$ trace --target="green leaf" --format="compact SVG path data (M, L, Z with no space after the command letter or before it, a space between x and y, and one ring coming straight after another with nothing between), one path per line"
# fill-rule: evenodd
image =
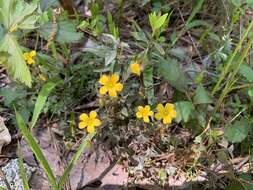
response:
M33 113L31 127L32 128L34 127L38 119L39 115L41 112L46 102L46 100L50 93L55 87L58 83L59 82L54 82L50 81L48 82L44 85L39 93L38 97L36 101Z
M158 18L155 23L154 29L156 30L160 28L164 25L166 20L168 16L168 13L167 13L163 15Z
M233 180L226 188L225 190L248 190L246 189L245 189L243 185L238 181Z
M176 102L175 104L177 115L176 119L178 123L179 122L184 121L184 122L188 122L193 111L194 111L194 107L192 103L188 101L179 101L181 102Z
M203 20L194 20L192 21L186 25L186 29L188 30L195 27L202 26L211 27L211 25L207 22Z
M252 190L253 188L252 178L251 174L245 173L239 175L240 179L242 179L246 182L241 181L243 182L241 182L245 188L245 190Z
M192 20L195 16L200 10L201 9L204 2L204 0L197 0L195 5L194 6L194 7L191 13L186 22L186 28L190 23L191 21L192 23Z
M55 40L60 43L77 43L83 37L83 33L77 32L76 30L76 26L75 24L70 22L71 21L61 21L57 23L57 29L56 38ZM41 27L40 32L41 36L46 40L47 40L53 29L54 25L52 22L50 22Z
M243 141L247 136L252 127L250 123L246 120L245 119L243 120L237 121L232 125L230 125L226 126L225 130L224 135L228 141L230 141L232 143L238 143Z
M63 189L62 188L73 167L74 166L75 166L80 157L83 153L85 149L89 144L95 135L97 133L91 133L93 134L88 134L85 138L82 143L79 147L77 151L72 158L68 165L64 170L63 174L59 181L59 186L58 184L59 189Z
M245 64L241 64L240 68L239 73L246 78L249 82L253 82L253 70L249 65Z
M39 17L35 14L36 12L37 6L37 2L33 1L35 2L29 4L23 0L7 0L9 1L4 0L0 0L0 20L3 24L6 29L7 30L13 32L11 31L15 31L18 29L33 29L35 28L35 24L38 18Z
M19 174L20 176L22 181L23 187L24 190L30 190L27 177L25 171L23 159L23 156L20 148L20 144L18 142L18 158Z
M202 85L198 85L198 86L195 93L194 99L194 103L197 104L209 104L213 102L211 97L210 95L205 89Z
M11 55L9 56L7 61L3 63L8 72L13 78L14 79L26 84L29 87L31 87L32 83L31 75L26 63L23 57L23 53L17 41L15 36L11 34L6 34L4 38L1 40L0 45L0 51L8 52L7 53Z
M165 59L160 59L159 62L159 68L160 72L165 79L168 80L169 83L178 90L184 92L187 90L187 85L188 81L186 76L185 74L178 63L175 59L169 59L169 57L166 61Z
M0 65L6 64L6 63L8 59L9 54L5 52L0 52Z
M145 68L144 72L143 73L143 77L145 89L145 96L147 97L148 101L148 103L152 105L154 102L154 92L153 75L153 66L151 65L147 65Z
M20 129L22 134L27 142L32 151L41 165L41 166L46 174L51 185L53 189L54 190L58 190L57 185L57 181L53 173L51 168L41 150L35 139L34 139L32 134L28 129L25 124L23 119L19 113L15 110L17 123L19 128Z
M237 7L240 7L241 5L241 0L231 0L232 4Z

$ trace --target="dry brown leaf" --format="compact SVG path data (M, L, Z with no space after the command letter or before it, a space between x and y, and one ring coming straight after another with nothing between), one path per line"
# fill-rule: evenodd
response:
M8 129L5 125L4 122L4 120L1 116L0 119L0 155L3 147L3 146L8 145L11 141L11 136Z

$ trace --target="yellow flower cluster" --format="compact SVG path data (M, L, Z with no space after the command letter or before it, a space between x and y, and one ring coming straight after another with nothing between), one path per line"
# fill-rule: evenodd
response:
M27 64L31 65L36 63L35 62L33 58L36 56L36 51L32 50L34 51L27 52L23 54L23 56L25 60L27 63Z
M139 120L140 119L142 118L145 123L149 123L150 121L150 117L154 117L158 120L162 120L163 124L170 124L175 117L176 119L176 111L174 105L175 104L167 103L166 102L165 106L162 104L158 104L156 108L157 112L154 114L149 105L142 106L138 106L138 111L136 112L136 116ZM99 82L101 86L99 90L99 94L103 95L107 94L112 97L117 97L117 94L123 90L123 84L119 82L119 78L120 78L118 74L106 75L104 74L100 77ZM95 129L95 127L97 127L101 125L101 121L97 118L97 113L94 111L90 111L89 115L85 113L81 114L79 118L80 120L79 124L79 128L82 129L87 128L88 133L94 133ZM140 76L141 72L141 67L139 63L136 62L130 65L130 66L132 73L136 74L136 75Z
M162 120L163 124L170 124L175 117L176 119L176 111L174 105L175 104L167 103L166 104L164 107L162 104L158 104L156 108L157 112L156 114L155 112L155 118L158 120ZM138 119L143 118L144 122L149 123L150 121L149 117L154 115L154 114L153 110L152 112L149 105L144 106L146 107L138 106L138 111L136 112L136 116Z

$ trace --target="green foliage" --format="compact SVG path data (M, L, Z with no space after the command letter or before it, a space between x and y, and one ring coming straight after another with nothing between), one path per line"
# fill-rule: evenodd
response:
M20 144L18 144L18 156L19 156L18 160L19 170L19 174L21 177L23 185L24 190L30 190L27 177L25 171L24 162L22 153L20 149Z
M44 106L46 102L46 100L50 93L55 87L59 82L55 81L54 82L50 81L46 83L42 88L38 95L38 97L36 101L33 113L31 127L32 128L34 127L38 119L40 113Z
M0 40L0 51L10 54L7 61L2 63L9 73L14 79L26 84L27 86L31 87L32 83L31 75L29 70L23 57L23 53L17 39L18 35L17 36L16 31L31 29L35 29L35 24L38 18L37 13L36 15L37 4L33 3L29 4L22 0L8 0L10 1L0 0L0 23L2 23L4 27L5 31L4 37Z
M82 33L76 31L76 27L77 27L75 23L65 20L67 21L61 21L57 23L57 31L56 33L55 40L60 43L75 43L79 42L83 35ZM52 31L55 26L52 22L48 22L41 27L40 30L41 37L42 37L46 40L48 39Z
M153 13L149 14L149 22L152 29L152 37L154 37L159 38L160 34L164 29L164 28L169 21L169 19L170 15L167 13L160 16L161 15L157 15L154 11Z
M225 136L230 142L235 143L242 142L247 136L249 132L252 128L252 125L246 120L239 120L241 121L236 121L234 124L226 126L224 134Z
M175 103L176 107L177 115L177 119L176 117L177 122L182 122L180 121L187 122L190 120L193 110L194 112L194 107L192 103L188 101L180 101Z
M188 81L186 76L184 72L179 64L175 59L171 59L167 58L166 60L164 59L159 60L159 69L162 76L174 87L178 90L184 92L187 90Z
M209 94L202 85L198 85L198 86L195 93L194 99L194 103L197 104L209 104L213 102L211 96Z
M26 125L23 119L19 113L17 111L16 113L16 118L17 122L22 134L23 134L25 139L29 145L34 154L41 165L43 169L46 174L51 185L53 190L57 190L57 181L55 177L49 164L43 154L39 146L33 137L31 133L26 126Z

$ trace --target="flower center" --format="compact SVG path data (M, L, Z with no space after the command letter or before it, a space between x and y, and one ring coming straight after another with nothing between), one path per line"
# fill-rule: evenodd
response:
M106 85L106 87L110 89L114 87L115 85L115 83L111 80L110 79Z

